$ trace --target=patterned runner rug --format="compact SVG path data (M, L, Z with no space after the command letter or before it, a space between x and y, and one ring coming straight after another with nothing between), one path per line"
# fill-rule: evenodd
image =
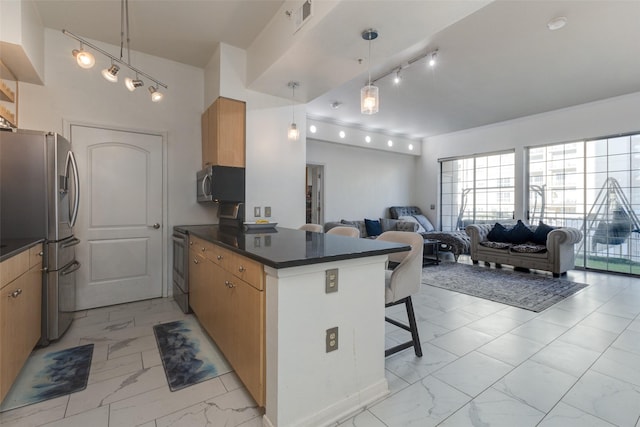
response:
M548 276L516 271L509 268L498 269L475 265L445 262L437 266L423 268L422 280L423 284L450 290L490 300L536 312L542 311L587 286L586 284L572 282L563 278L555 278Z
M218 376L231 371L232 369L218 348L202 329L195 319L187 319L157 325L153 327L161 358L169 386L172 392Z
M15 382L0 407L0 412L2 412L80 391L86 389L92 359L94 344L85 345L57 351L51 351L47 352L45 348L34 351L28 359Z

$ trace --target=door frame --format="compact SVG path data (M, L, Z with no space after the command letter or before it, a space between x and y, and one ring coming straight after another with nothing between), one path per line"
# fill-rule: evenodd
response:
M312 176L312 180L311 185L313 190L312 199L312 211L315 207L318 224L322 225L324 224L325 210L325 175L326 171L325 164L319 163L311 163L307 162L305 168L305 179L310 168L314 172L320 172L320 177L316 181L315 176ZM316 182L319 182L319 201L315 199L315 192ZM312 223L314 215L312 212ZM317 202L320 205L318 210ZM306 187L305 189L305 195L306 193Z
M169 250L168 248L169 242L168 194L168 131L160 131L116 126L85 121L63 119L63 134L71 143L73 151L73 143L71 140L71 126L78 126L89 127L103 130L145 134L162 137L162 169L162 187L161 191L162 197L162 232L161 236L162 246L162 257L161 261L162 265L161 277L162 283L162 297L168 297L170 287L168 283L169 273Z

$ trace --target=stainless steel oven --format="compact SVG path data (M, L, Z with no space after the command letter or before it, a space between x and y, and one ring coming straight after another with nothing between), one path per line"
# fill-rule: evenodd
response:
M190 313L189 300L188 271L189 237L185 230L178 227L174 227L173 237L172 235L173 245L173 295L174 299L184 313Z

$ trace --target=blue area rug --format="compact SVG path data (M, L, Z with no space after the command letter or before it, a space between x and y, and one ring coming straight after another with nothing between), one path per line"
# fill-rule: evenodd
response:
M157 325L153 327L161 358L169 386L172 392L189 386L218 376L231 371L232 369L220 351L194 319L187 319Z
M58 351L46 352L46 348L34 352L28 359L11 389L0 407L0 412L2 412L80 391L86 389L92 359L94 344L85 345Z
M459 263L448 263L444 262L437 266L424 268L422 274L422 284L442 288L478 297L536 312L540 312L571 295L586 287L588 285L570 281L563 278L554 278L549 274L538 274L515 271L507 267L499 269Z

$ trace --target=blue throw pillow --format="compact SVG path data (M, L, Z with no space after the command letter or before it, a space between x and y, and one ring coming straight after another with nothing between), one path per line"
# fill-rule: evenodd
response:
M533 236L533 232L520 220L518 220L516 225L510 229L506 231L507 239L507 243L520 244L525 243L531 240Z
M506 237L507 238L506 234L507 230L503 225L499 223L495 223L494 227L490 230L487 236L487 240L495 242L502 242L507 243Z
M377 236L381 234L382 232L382 227L380 221L378 220L365 219L365 225L366 231L368 236Z
M531 240L534 243L541 245L546 245L546 241L548 233L554 229L554 228L540 221L538 226L533 233Z

